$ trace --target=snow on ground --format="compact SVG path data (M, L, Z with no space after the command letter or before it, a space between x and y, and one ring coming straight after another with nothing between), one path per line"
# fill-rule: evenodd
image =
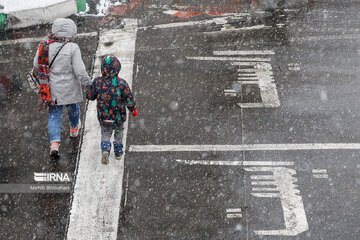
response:
M109 7L110 7L111 2L106 0L100 0L98 6L97 4L97 8L98 14L96 15L106 15L107 12Z
M130 1L126 0L118 0L118 1L114 3L114 1L108 0L100 0L96 8L98 12L97 16L103 16L107 15L109 8L115 6L128 4L127 3Z

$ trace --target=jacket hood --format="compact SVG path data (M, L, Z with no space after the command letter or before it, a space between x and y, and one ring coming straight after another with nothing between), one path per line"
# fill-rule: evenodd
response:
M52 34L57 37L66 37L70 38L74 37L77 33L77 27L74 21L70 19L60 18L59 18L55 20L52 26Z
M116 77L119 73L121 69L121 64L119 60L114 56L105 56L102 61L101 68L102 76L107 77L112 77L110 78Z

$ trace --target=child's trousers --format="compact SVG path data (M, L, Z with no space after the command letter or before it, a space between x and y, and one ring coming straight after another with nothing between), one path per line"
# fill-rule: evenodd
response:
M111 145L110 140L113 133L114 131L114 143L113 141L114 147L114 151L115 153L119 153L123 151L122 149L123 147L122 143L124 130L124 124L119 125L115 127L113 126L108 126L102 123L100 123L101 129L101 150L110 152L111 148Z

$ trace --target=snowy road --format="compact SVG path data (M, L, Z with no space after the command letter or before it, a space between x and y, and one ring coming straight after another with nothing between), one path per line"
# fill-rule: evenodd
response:
M80 17L82 36L77 40L82 49L84 59L90 72L93 59L109 53L102 50L122 50L112 47L125 40L127 29L136 33L135 51L127 70L123 72L131 82L139 110L138 118L129 118L126 142L127 150L124 160L104 167L100 165L100 157L91 139L97 136L95 121L89 122L94 112L88 110L80 155L77 157L79 142L70 142L67 136L67 119L63 124L62 158L57 166L47 162L46 128L42 128L47 117L28 109L36 103L35 95L25 89L25 83L20 76L30 65L38 37L18 42L0 42L2 75L8 76L14 87L7 89L7 80L2 80L3 86L0 112L2 121L1 148L0 183L11 184L33 183L33 172L77 172L77 181L72 193L43 194L0 193L1 230L0 238L60 239L67 235L68 239L307 239L358 239L360 234L357 222L359 217L360 140L358 65L360 48L357 11L359 4L327 3L314 0L308 13L297 13L291 10L263 12L234 12L235 7L206 1L195 9L195 1L180 1L164 2L162 6L131 1L132 7L118 6L112 9L113 13L139 19L137 27L131 24L112 31L126 34L122 38L102 42L102 38L111 32L102 29L119 28L119 22L131 23L128 18ZM15 61L5 61L22 51L30 53ZM176 2L194 13L185 12L181 7L168 10ZM98 30L98 24L103 25L99 37L90 32ZM213 12L227 9L229 13L220 15ZM26 146L15 155L17 145ZM10 136L14 138L12 145L8 144ZM75 159L80 161L75 168Z
M343 33L336 38L328 37L339 33L328 29L344 10L324 10L318 9L297 20L286 14L269 22L263 21L249 29L246 23L238 24L247 16L225 18L225 23L220 21L220 17L209 26L201 20L196 23L157 25L138 32L136 61L137 69L134 86L143 117L130 122L131 129L128 138L129 151L125 163L125 190L118 239L343 239L357 239L359 233L355 221L359 213L357 206L359 194L356 189L359 165L357 158L359 133L356 129L359 124L358 113L359 100L352 88L357 88L358 40L340 37L357 33L351 26L337 26ZM355 12L350 11L345 19L353 19Z

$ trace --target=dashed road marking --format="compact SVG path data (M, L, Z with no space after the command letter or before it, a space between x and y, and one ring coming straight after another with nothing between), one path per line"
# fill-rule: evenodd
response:
M300 71L300 64L298 63L289 63L288 65L288 69L291 71Z
M313 178L322 179L327 179L328 177L327 170L325 169L314 169L312 170L313 176Z
M235 208L233 209L226 209L227 218L242 218L241 208Z
M224 92L225 96L237 97L236 96L237 94L235 90L231 89L225 89Z

